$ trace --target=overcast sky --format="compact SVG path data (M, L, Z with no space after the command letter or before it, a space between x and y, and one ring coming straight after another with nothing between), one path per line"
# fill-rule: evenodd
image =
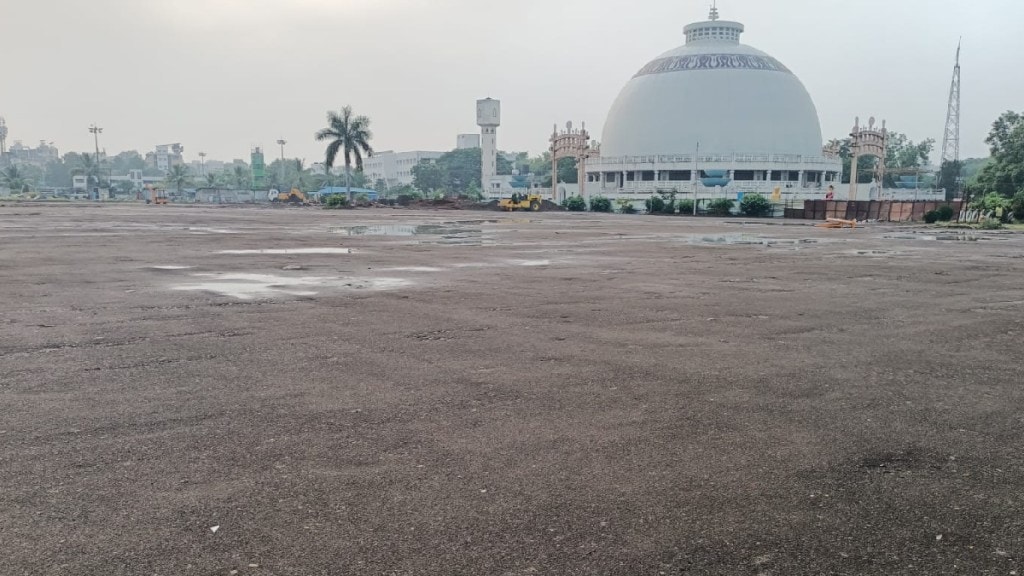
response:
M347 105L371 117L376 150L451 150L458 132L475 132L475 100L486 96L502 99L503 124L498 133L500 149L542 152L553 124L584 121L598 139L607 110L624 83L649 60L683 42L683 25L707 18L708 0L75 0L0 0L0 21L5 79L0 88L0 116L7 118L11 140L55 142L62 152L93 149L88 127L94 121L104 128L100 146L111 153L127 149L150 150L155 144L181 142L190 160L201 150L218 159L247 158L251 145L262 145L276 157L278 137L287 139L286 156L321 160L322 148L312 136L324 123L325 111ZM722 18L746 24L743 42L774 55L801 78L817 105L825 140L847 134L855 116L875 116L915 140L931 137L941 142L956 42L963 35L963 156L988 155L983 141L991 123L1005 109L1023 109L1024 0L719 0Z

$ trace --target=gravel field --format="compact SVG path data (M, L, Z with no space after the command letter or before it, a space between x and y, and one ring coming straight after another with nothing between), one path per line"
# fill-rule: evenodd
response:
M1024 235L877 224L851 231L815 229L809 222L581 214L444 211L8 203L0 213L0 575L26 575L583 575L1024 574Z

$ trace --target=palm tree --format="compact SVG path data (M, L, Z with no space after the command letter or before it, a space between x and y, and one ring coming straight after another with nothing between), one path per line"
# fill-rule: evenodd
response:
M29 183L25 176L19 169L17 165L12 165L0 172L0 184L10 189L11 192L23 193L29 191Z
M182 186L188 183L190 179L189 169L186 166L178 164L170 167L165 178L165 183L168 185L173 185L177 193L180 195Z
M217 178L216 174L212 173L206 173L206 184L210 187L215 187L217 182Z
M338 153L342 152L345 164L345 169L347 196L351 198L351 166L354 160L357 170L362 171L363 167L363 153L369 158L374 153L370 143L372 133L369 128L370 119L364 115L354 116L351 106L345 106L340 113L329 111L327 115L328 127L317 132L315 136L317 141L330 141L325 152L325 165L328 175L333 166Z
M96 160L95 155L91 156L87 153L83 153L80 166L76 170L77 174L87 175L87 185L98 185L100 173L100 163Z

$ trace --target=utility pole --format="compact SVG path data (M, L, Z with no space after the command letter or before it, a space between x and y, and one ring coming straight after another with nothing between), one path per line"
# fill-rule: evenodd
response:
M99 127L94 123L89 128L89 132L94 135L95 149L95 153L96 175L97 173L96 192L97 196L95 200L99 200L99 184L98 180L99 174L99 161L100 163L98 140L98 135L103 132L103 128Z
M693 215L697 216L697 184L700 179L699 164L698 166L700 145L699 139L696 144L696 152L694 158L694 175L692 179L693 181L694 198L693 207Z
M208 155L204 152L199 152L198 155L200 157L201 165L201 177L205 177L205 157Z
M281 152L280 180L280 184L283 185L285 176L285 164L284 147L288 142L282 138L277 140L277 144L280 146Z

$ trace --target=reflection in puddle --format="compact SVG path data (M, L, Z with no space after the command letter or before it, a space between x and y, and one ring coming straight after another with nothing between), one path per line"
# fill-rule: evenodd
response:
M463 221L444 222L439 224L405 225L372 225L337 227L331 228L329 232L349 236L419 237L423 237L416 242L422 244L481 245L493 243L490 239L484 238L482 229L475 227L485 224L496 223L496 220L469 220Z
M156 266L152 266L149 268L156 270L182 270L194 268L192 266L176 265L158 265Z
M191 275L201 281L174 286L173 290L210 292L243 300L250 300L258 298L272 298L278 296L315 296L320 289L389 290L412 285L411 281L398 278L348 278L308 276L304 277L292 277L269 274L229 273L201 273Z
M245 255L254 254L271 254L276 255L299 254L304 254L308 255L315 254L350 254L354 251L349 248L295 248L293 249L262 249L240 250L223 250L216 252L219 254Z

